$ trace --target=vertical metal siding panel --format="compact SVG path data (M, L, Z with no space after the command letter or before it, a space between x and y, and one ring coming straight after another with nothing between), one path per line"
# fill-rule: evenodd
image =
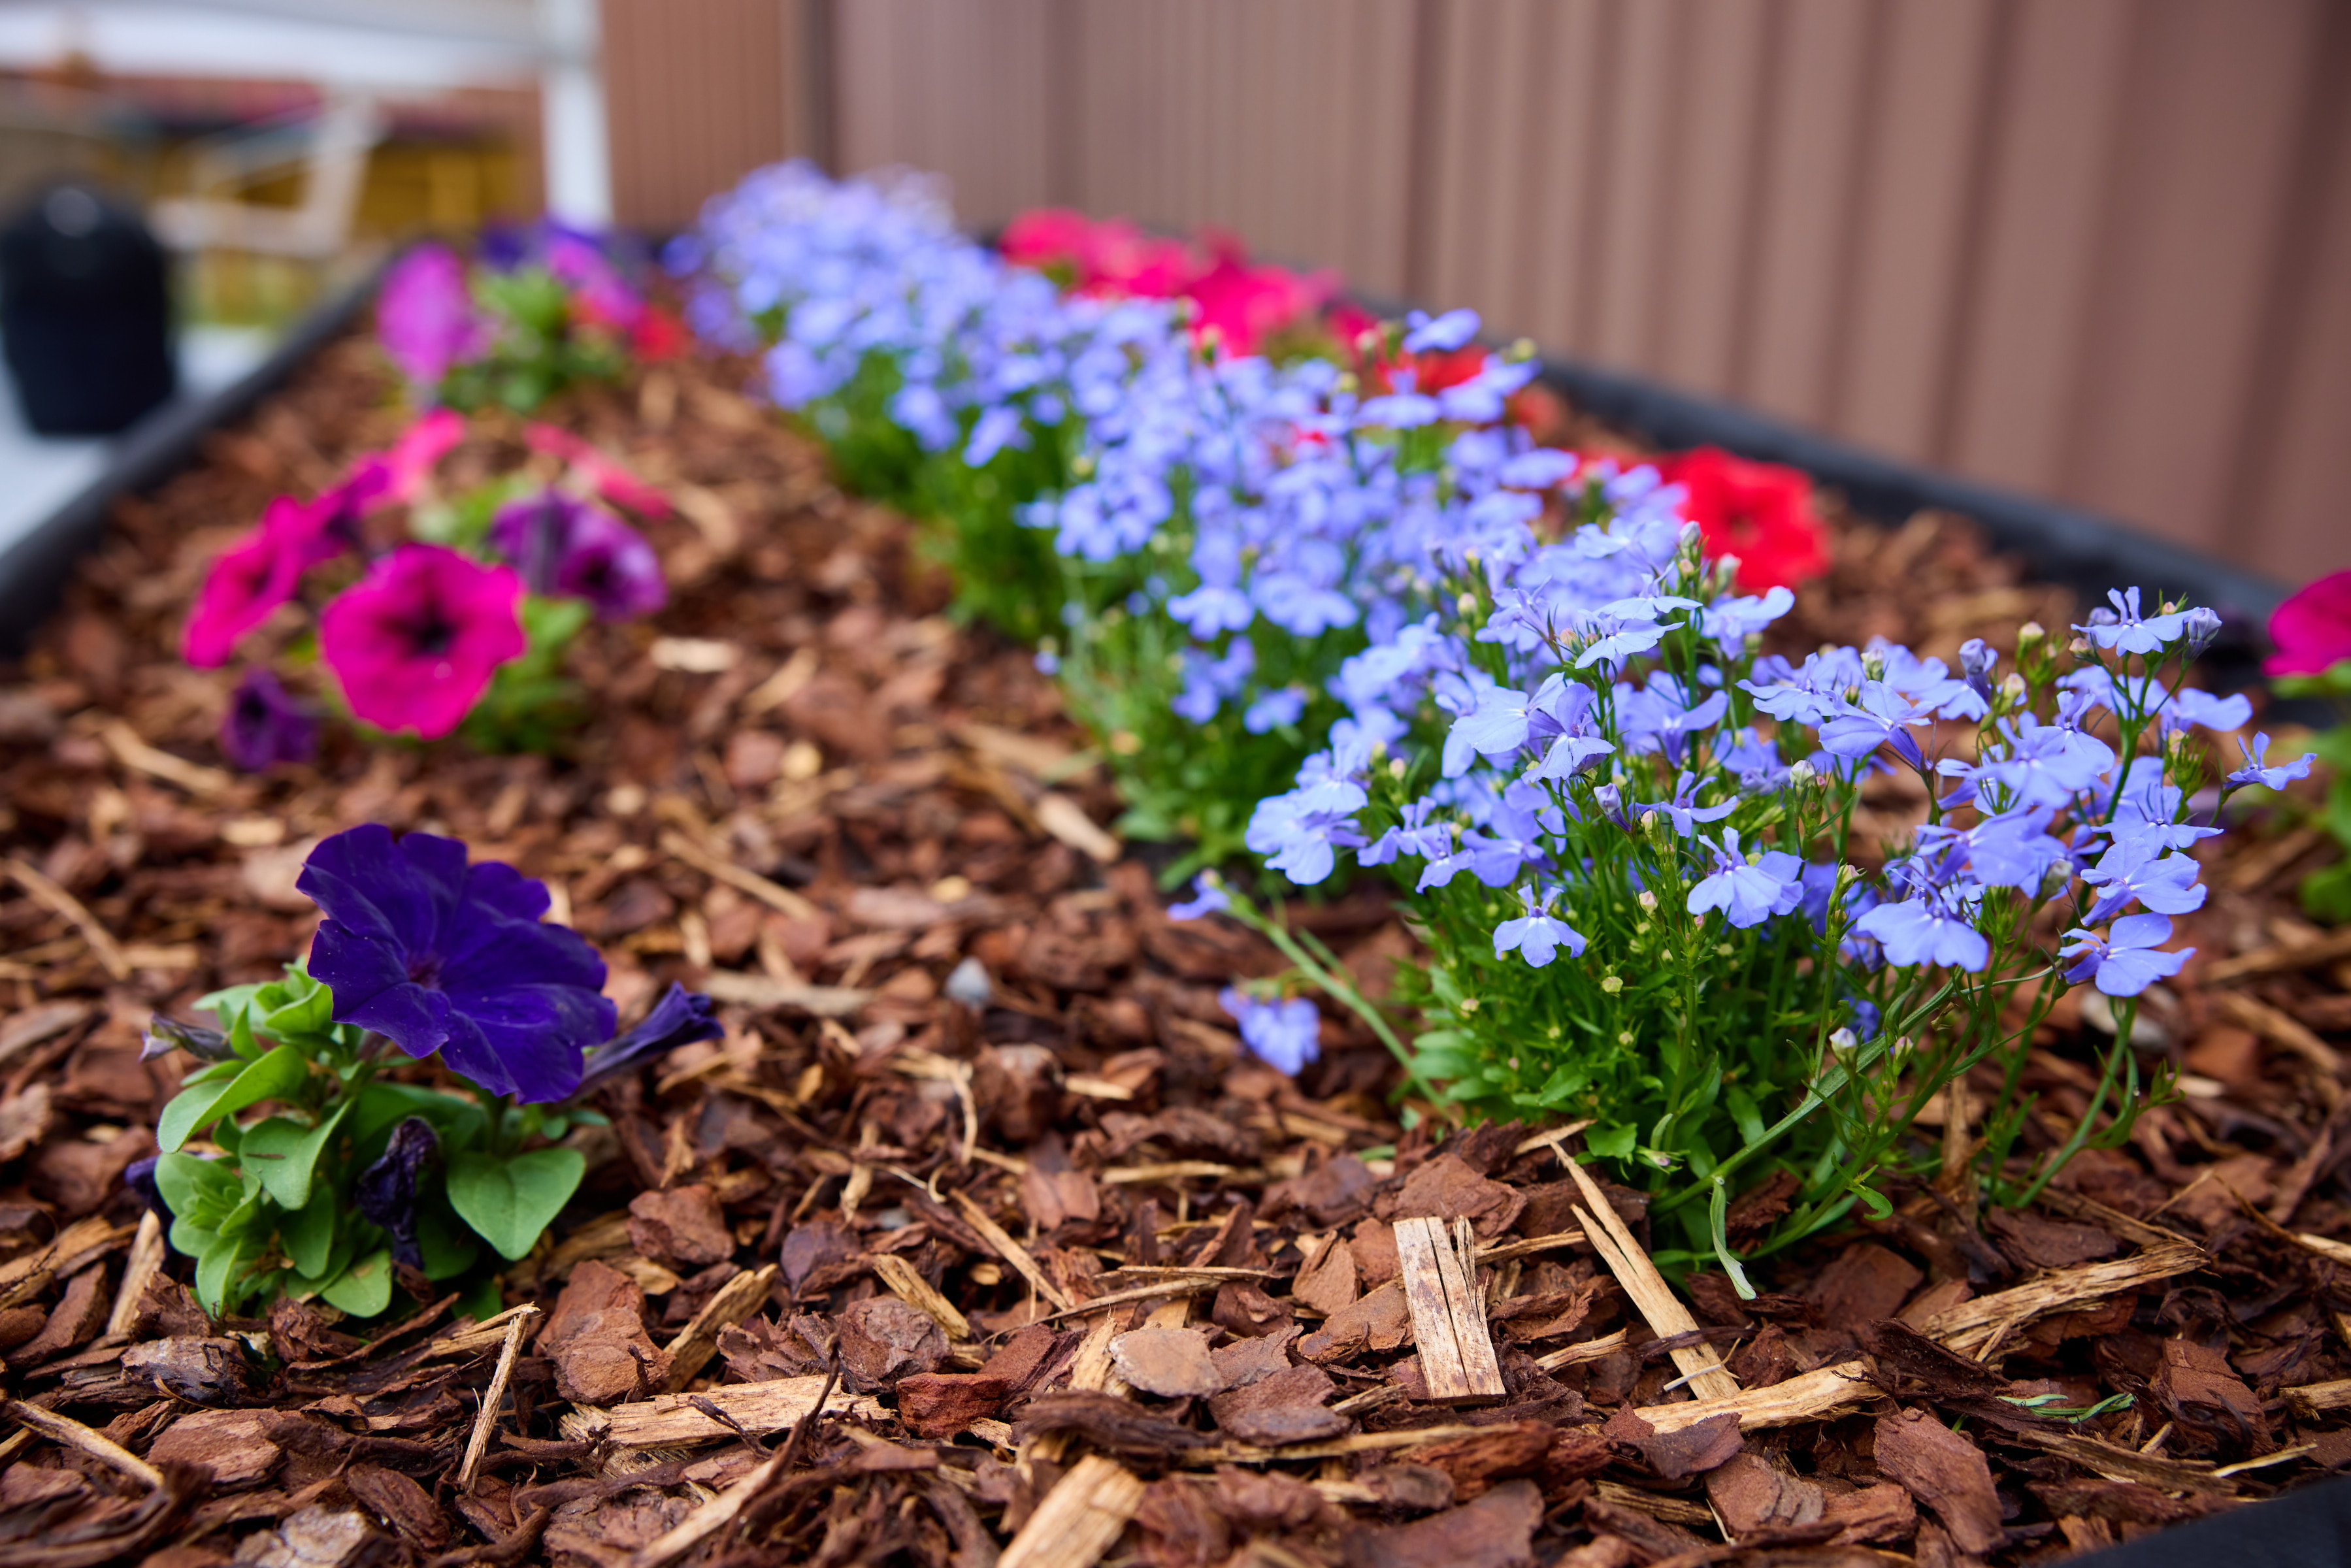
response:
M836 134L840 166L843 173L855 173L890 162L895 140L893 120L898 41L894 26L896 0L863 0L835 7Z
M1750 350L1742 396L1768 412L1815 424L1827 419L1837 320L1844 307L1839 263L1849 249L1855 164L1865 130L1873 12L1872 0L1790 0L1782 39L1771 164L1761 196L1766 218L1761 234Z
M1610 68L1616 86L1610 110L1607 193L1602 219L1598 306L1592 341L1597 358L1635 368L1650 362L1662 298L1658 277L1665 205L1671 196L1667 181L1676 141L1678 7L1635 0L1624 7Z
M1839 430L1865 444L1914 461L1933 459L1966 251L1973 237L1966 228L1984 116L1989 111L1995 7L1991 0L1938 0L1931 5L1896 5L1891 8L1875 152L1855 235L1854 283L1835 418Z
M785 151L786 106L797 94L784 78L780 52L780 18L771 0L696 0L686 5L661 5L651 0L606 0L604 48L616 211L622 221L655 228L691 222L703 199Z
M2291 584L2351 567L2351 116L2338 112L2322 185L2303 194L2320 207L2314 242L2302 297L2293 302L2295 333L2280 387L2280 417L2252 478L2253 565Z
M1556 0L1548 52L1538 63L1544 87L1537 125L1535 194L1530 204L1529 265L1534 275L1531 299L1521 328L1548 347L1575 352L1589 352L1589 341L1580 334L1591 290L1588 267L1600 131L1598 118L1604 64L1599 50L1603 0Z
M2105 236L2093 309L2092 355L2064 480L2065 491L2178 538L2228 547L2227 501L2240 409L2250 392L2264 290L2282 220L2302 71L2323 19L2316 0L2275 0L2267 5L2211 7L2188 0L2161 0L2148 6L2144 70L2131 85L2115 225Z
M1676 217L1663 266L1669 304L1655 360L1655 372L1677 383L1719 395L1729 391L1746 269L1753 264L1745 250L1755 198L1753 153L1763 111L1767 0L1697 0L1688 32L1687 87L1677 107L1685 123L1677 166L1670 182Z
M1983 257L1977 292L1967 304L1962 351L1954 369L1955 417L1949 461L1962 471L2027 489L2053 490L2059 483L2070 410L2084 383L2086 316L2098 277L2099 243L2122 122L2122 97L2138 0L2069 0L2064 5L2020 7L2005 102L1988 188Z

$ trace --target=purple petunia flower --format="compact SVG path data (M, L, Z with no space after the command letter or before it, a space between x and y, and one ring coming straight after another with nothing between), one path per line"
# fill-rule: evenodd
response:
M721 1038L726 1031L716 1019L714 1000L704 993L693 992L674 980L664 994L642 1021L613 1040L587 1051L581 1090L632 1069L640 1062L695 1041Z
M308 706L297 701L269 670L256 665L246 673L232 695L219 737L223 751L236 767L247 772L259 772L278 762L307 762L316 754L319 720Z
M1260 1001L1231 987L1219 993L1219 1002L1238 1023L1243 1043L1261 1060L1293 1077L1319 1055L1320 1016L1312 1001L1301 998L1277 1002Z
M1519 890L1526 914L1499 923L1493 931L1495 954L1498 960L1510 951L1518 950L1531 967L1541 967L1549 965L1561 946L1566 947L1571 956L1581 956L1586 949L1586 938L1572 926L1548 914L1535 889L1524 886Z
M1738 830L1726 827L1715 853L1715 870L1690 890L1686 905L1689 913L1698 916L1718 908L1724 911L1727 922L1734 927L1750 928L1771 917L1795 909L1803 897L1803 862L1793 853L1776 850L1765 852L1750 865L1741 852Z
M2307 752L2293 762L2278 766L2269 766L2266 761L2266 751L2271 738L2266 732L2257 732L2250 744L2240 736L2238 743L2248 766L2228 774L2224 781L2231 789L2256 784L2273 789L2281 789L2289 781L2308 777L2316 755Z
M2139 914L2116 920L2105 937L2078 926L2067 932L2062 956L2080 959L2064 976L2073 984L2093 977L2097 989L2110 997L2134 997L2158 979L2176 975L2196 950L2192 947L2170 953L2159 950L2158 945L2171 937L2172 922L2162 914Z
M384 349L411 382L422 388L436 387L452 365L478 354L487 346L491 329L474 306L462 261L447 246L429 242L411 249L388 273L378 295L378 330Z
M642 535L602 507L553 488L498 508L488 533L492 547L517 567L531 593L586 599L603 621L625 620L659 611L667 601L666 585L656 553Z
M326 912L311 947L309 973L334 990L334 1019L380 1032L418 1061L438 1054L450 1068L492 1092L532 1103L560 1100L579 1088L586 1050L611 1038L614 1006L601 994L607 969L592 947L573 930L540 922L550 903L546 886L496 861L469 866L463 842L418 832L397 839L382 825L368 824L331 836L314 848L296 885Z

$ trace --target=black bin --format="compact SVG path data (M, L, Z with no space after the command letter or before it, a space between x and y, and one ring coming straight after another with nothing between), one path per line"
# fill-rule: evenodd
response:
M47 435L103 435L120 432L172 395L176 385L165 253L136 212L88 183L73 182L50 185L16 211L0 231L0 338L24 419L34 432Z

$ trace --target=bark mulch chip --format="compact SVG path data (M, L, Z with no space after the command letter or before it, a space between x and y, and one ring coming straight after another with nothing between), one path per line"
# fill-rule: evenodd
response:
M1217 990L1280 959L1228 925L1171 924L1142 861L1098 858L1118 802L1026 653L951 621L914 524L840 492L818 453L739 394L742 364L671 365L624 393L583 393L553 414L681 497L681 518L653 526L674 597L651 624L593 629L575 654L592 707L555 759L329 741L318 763L254 779L224 772L214 735L235 671L191 671L175 655L179 621L211 554L281 489L309 490L398 427L390 383L366 344L347 341L153 496L126 502L34 650L0 686L0 1558L15 1565L657 1568L669 1563L1324 1564L1388 1568L2036 1562L2265 1498L2351 1463L2351 1138L2336 1122L2351 1033L2351 951L2295 916L2290 889L2330 852L2315 833L2216 840L2210 904L2180 923L2199 954L2144 1010L2185 1091L2017 1213L1932 1188L1753 1268L1755 1299L1698 1272L1661 1336L1619 1278L1653 1238L1637 1194L1584 1190L1528 1126L1438 1134L1392 1118L1386 1059L1352 1019L1329 1015L1322 1057L1294 1082L1244 1057ZM254 1321L209 1322L122 1182L180 1069L139 1061L141 1021L299 955L317 918L291 881L316 839L362 820L450 833L539 879L606 953L624 1022L676 980L717 997L727 1032L597 1091L611 1127L576 1133L591 1174L547 1244L505 1276L509 1317L481 1324L404 1293L379 1326L288 1301ZM1831 509L1835 563L1777 633L1792 650L1882 633L1938 655L2073 610L1949 517L1873 528ZM2100 1014L2069 1005L2045 1026L2025 1067L2041 1147L2088 1100ZM1372 977L1414 946L1390 908L1365 893L1300 915ZM1499 1397L1433 1402L1413 1303L1449 1325L1462 1367L1488 1340ZM1731 1235L1757 1236L1787 1208L1789 1184L1767 1180L1730 1207ZM1921 803L1893 780L1869 798L1860 841L1893 831ZM1472 1290L1407 1274L1459 1239L1472 1252ZM291 613L256 639L275 653L299 631ZM1603 1258L1576 1214L1613 1217Z

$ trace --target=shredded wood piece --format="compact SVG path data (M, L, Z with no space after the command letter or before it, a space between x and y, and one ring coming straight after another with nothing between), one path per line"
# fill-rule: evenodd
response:
M502 1350L489 1384L483 1396L456 1479L458 1490L470 1490L496 1423L498 1410L504 1398L525 1332L539 1309L528 1304L514 1313L506 1327Z
M741 709L747 715L757 715L785 702L813 678L820 668L820 655L815 645L803 644L779 667L742 699Z
M1679 1430L1725 1412L1738 1416L1740 1430L1750 1430L1815 1418L1875 1396L1876 1390L1867 1381L1865 1364L1855 1360L1797 1375L1777 1384L1721 1397L1710 1397L1639 1408L1635 1413L1661 1434Z
M1110 1341L1119 1331L1119 1315L1106 1312L1093 1318L1075 1352L1071 1364L1071 1387L1080 1390L1125 1392L1125 1385L1115 1372L1110 1350Z
M1172 1280L1093 1297L1036 1320L1040 1322L1050 1322L1071 1317L1086 1315L1104 1309L1171 1297L1211 1293L1220 1287L1220 1281L1211 1279L1190 1278Z
M2314 967L2351 956L2351 927L2346 927L2313 940L2271 946L2215 963L2203 971L2203 984L2215 987L2245 977Z
M2009 1290L1964 1302L1928 1319L1921 1329L1950 1348L1980 1360L2010 1333L2032 1319L2077 1302L2096 1299L2204 1266L2210 1260L2201 1249L2185 1242L2150 1249L2135 1256L2085 1264L2045 1274Z
M628 1568L662 1568L712 1534L730 1524L754 1497L772 1480L785 1464L787 1454L779 1451L746 1473L725 1490L702 1504L684 1520L638 1549L628 1560Z
M959 1190L952 1195L971 1226L1004 1262L1010 1265L1027 1280L1038 1294L1065 1312L1073 1305L1067 1295L1048 1278L1030 1254L966 1194Z
M0 1265L0 1307L17 1306L45 1290L57 1275L75 1271L78 1266L100 1252L110 1250L134 1234L130 1227L118 1228L100 1216L89 1216L68 1226L47 1244Z
M1092 750L1073 751L1045 738L973 721L949 723L948 734L970 750L1027 773L1048 785L1088 771L1099 765L1099 756Z
M1573 1344L1536 1358L1535 1364L1545 1371L1590 1360L1595 1360L1625 1348L1629 1336L1630 1329L1621 1329L1609 1334Z
M1393 1227L1401 1275L1428 1399L1443 1403L1499 1399L1507 1395L1487 1324L1482 1298L1472 1289L1443 1222L1423 1217L1398 1219ZM1475 1246L1463 1221L1463 1247Z
M952 1343L967 1343L976 1337L968 1320L905 1260L897 1254L879 1253L872 1257L873 1270L890 1291L934 1321Z
M2211 1461L2174 1458L2117 1446L2084 1434L2021 1429L2002 1437L2053 1453L2106 1479L2133 1481L2170 1491L2232 1492L2216 1481ZM2168 1425L2151 1442L2159 1440L2169 1429Z
M125 767L176 785L196 795L207 797L225 794L234 786L234 777L221 769L193 763L150 745L120 719L110 720L100 727L100 737L110 752Z
M105 1331L108 1335L128 1335L136 1321L140 1301L165 1260L165 1239L163 1227L158 1216L152 1210L142 1215Z
M2117 1237L2149 1247L2179 1244L2192 1245L2191 1239L2179 1232L2148 1223L2074 1192L2053 1186L2045 1187L2038 1199L2043 1206L2072 1218L2087 1218Z
M1213 1162L1195 1160L1166 1162L1131 1166L1110 1167L1098 1173L1096 1179L1105 1185L1168 1181L1194 1178L1206 1179L1229 1179L1239 1174L1238 1167Z
M1587 1236L1583 1230L1567 1230L1538 1238L1515 1239L1484 1245L1477 1248L1476 1258L1479 1262L1499 1262L1562 1248L1587 1244Z
M97 1015L100 1009L94 1005L77 1001L57 1001L41 1004L11 1016L0 1028L0 1063L23 1051L44 1043Z
M1078 1461L1050 1491L999 1557L997 1568L1092 1568L1118 1538L1139 1507L1144 1486L1137 1478L1110 1458L1091 1454Z
M120 943L72 894L21 858L8 857L5 868L34 901L70 922L77 929L110 977L119 981L130 978L134 969Z
M1705 1505L1605 1479L1594 1481L1594 1493L1607 1501L1637 1511L1667 1523L1699 1530L1716 1528L1719 1522L1711 1510Z
M1031 808L1038 822L1047 833L1103 864L1116 862L1122 852L1119 841L1098 825L1069 797L1049 789L1038 797Z
M2308 824L2293 830L2270 843L2242 856L2230 870L2225 883L2232 893L2252 893L2320 842L2325 835L2322 826ZM2207 971L2207 984L2220 983L2218 977L2231 963L2243 962L2241 958L2224 962Z
M2338 1263L2351 1266L2351 1245L2313 1233L2289 1233L2294 1241L2318 1255Z
M671 1393L684 1387L716 1354L719 1334L747 1319L765 1302L780 1270L778 1265L771 1264L737 1274L718 1289L664 1349L672 1363L664 1388ZM893 1257L891 1261L904 1263Z
M1698 1332L1699 1325L1677 1297L1581 1164L1562 1159L1570 1174L1583 1192L1590 1207L1573 1208L1591 1242L1635 1302L1654 1333L1662 1339ZM1740 1385L1711 1345L1697 1343L1669 1353L1694 1395L1701 1401L1729 1398L1739 1395Z
M560 1418L565 1436L582 1440L603 1438L618 1448L681 1447L736 1438L737 1431L697 1408L697 1401L713 1405L743 1429L756 1433L774 1432L791 1426L813 1410L827 1380L822 1375L812 1375L758 1383L721 1385L701 1393L662 1394L637 1403L604 1407L579 1406ZM874 1399L836 1387L825 1405L826 1413L881 1419L887 1415Z
M872 999L872 991L854 988L779 982L764 976L714 969L705 978L702 988L716 1000L735 1002L758 1009L792 1009L820 1018L836 1018L856 1013Z
M2337 1078L2343 1066L2343 1056L2303 1023L2283 1011L2237 991L2223 991L2215 996L2221 1011L2234 1022L2307 1059L2318 1071L2319 1091L2327 1099L2330 1110L2340 1099L2342 1091Z
M2321 1413L2351 1406L2351 1380L2335 1380L2280 1390L2290 1407L2304 1418L2313 1418Z
M154 1467L127 1451L99 1432L70 1418L16 1399L0 1400L0 1417L13 1420L39 1436L72 1448L154 1489L162 1489L164 1476Z
M821 916L816 905L804 896L716 853L680 831L666 828L659 836L659 845L665 852L709 876L737 888L794 919L816 919Z
M2299 1459L2315 1451L2317 1445L2313 1441L2284 1448L2269 1454L2217 1468L2211 1473L2214 1479L2220 1479Z
M526 1304L506 1310L487 1319L431 1341L423 1353L425 1359L443 1359L471 1354L505 1343L508 1323L536 1312L540 1309Z
M963 1119L964 1130L960 1148L960 1163L968 1166L975 1157L979 1128L979 1117L973 1088L973 1069L970 1063L946 1057L919 1047L909 1047L900 1050L891 1060L892 1068L911 1076L948 1082L955 1090Z
M1490 1432L1493 1428L1465 1424L1350 1434L1341 1438L1272 1448L1241 1444L1207 1445L1183 1451L1172 1461L1191 1468L1209 1468L1227 1463L1243 1464L1341 1458L1361 1453L1406 1448Z

